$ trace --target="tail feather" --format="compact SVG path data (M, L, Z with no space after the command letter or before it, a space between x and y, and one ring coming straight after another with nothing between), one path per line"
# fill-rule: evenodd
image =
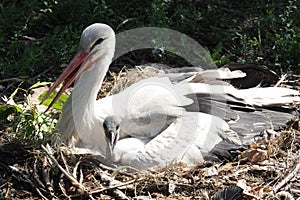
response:
M231 129L237 132L239 135L243 144L250 144L264 129L278 129L284 126L286 122L294 116L295 104L300 102L300 95L298 91L286 88L278 88L274 87L264 88L254 88L242 90L235 89L231 86L209 85L204 86L202 83L191 83L192 90L197 93L187 95L187 97L193 99L193 104L183 107L190 112L202 112L216 116L221 118L229 123ZM208 91L212 91L212 93L205 93ZM203 92L205 87L207 91ZM199 84L199 88L197 88L197 84ZM225 147L224 150L228 150Z

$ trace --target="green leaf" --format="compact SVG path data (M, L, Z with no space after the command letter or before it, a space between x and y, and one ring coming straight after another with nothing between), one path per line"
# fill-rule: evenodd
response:
M1 106L0 109L0 120L7 120L7 117L11 114L21 113L22 111L22 109L16 105L3 105L5 106Z
M51 82L40 82L40 81L36 83L29 88L29 89L33 89L38 87L45 86L51 84Z
M16 88L12 94L10 95L9 99L13 99L14 97L17 93L19 89L19 88L20 87Z
M63 104L65 103L69 96L66 94L62 94L58 100L53 104L52 108L59 109L57 110L62 110ZM46 106L49 106L52 101L56 95L57 93L56 91L50 94L50 95L42 104ZM38 100L40 100L41 101L48 91L43 92L39 97Z

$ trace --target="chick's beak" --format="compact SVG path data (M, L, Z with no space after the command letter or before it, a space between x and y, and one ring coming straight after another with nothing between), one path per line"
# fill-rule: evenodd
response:
M119 139L119 134L120 129L119 128L119 124L114 117L110 116L106 118L103 123L103 126L106 138L105 136L105 138L107 146L107 148L106 150L109 157L112 157L113 155L114 147L115 147L117 142Z

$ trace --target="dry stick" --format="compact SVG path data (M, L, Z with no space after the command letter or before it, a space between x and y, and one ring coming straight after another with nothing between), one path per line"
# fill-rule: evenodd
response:
M70 173L67 163L64 156L62 152L60 152L62 160L65 166L67 173Z
M59 186L61 190L65 197L68 197L66 198L70 199L72 198L68 196L66 192L66 190L63 186L62 184L63 180L62 179L64 175L65 174L61 174L59 184Z
M1 186L0 184L0 189L6 186L7 184L8 186L8 182L3 183Z
M110 172L115 172L117 168L116 167L112 168L114 167L110 167L102 163L97 164L99 165L99 167L105 170L112 171ZM119 175L131 176L129 177L134 178L134 174L133 176L132 173L128 173L124 171L120 170L118 172ZM136 169L132 168L129 169L135 170L137 171Z
M283 179L283 180L273 187L273 190L274 194L276 193L286 184L296 175L300 168L300 161L296 166L294 170L286 176L287 177Z
M45 186L39 178L39 176L37 172L37 159L35 159L33 166L33 177L37 183L38 185L44 189L47 188Z
M110 167L105 163L105 165L102 161L102 159L106 159L106 160L108 159L102 156L98 157L100 158L96 158L90 157L84 158L80 161L83 162L92 162L93 164L94 165L103 169L106 170L113 172L116 170L117 166ZM122 174L132 177L134 176L132 174L121 171L119 171L119 174ZM109 161L106 161L104 162L108 162Z
M43 145L41 145L42 147L46 152L51 159L68 179L70 180L73 185L80 189L85 193L83 194L88 194L89 198L93 200L94 200L94 199L91 193L81 184L69 173L60 165L53 155L52 152ZM64 158L63 155L62 158ZM66 162L63 163L66 164ZM66 167L68 167L67 164Z
M116 31L118 31L120 27L130 21L134 20L138 20L140 18L134 18L136 17L132 18L128 18L123 21L119 24L117 26Z
M288 74L283 74L285 75L282 75L280 79L276 84L274 87L277 87L286 79L287 75Z
M81 162L80 159L75 165L74 169L73 170L73 178L74 176L77 180L77 175L76 175L78 167Z
M4 198L7 199L10 197L11 189L11 184L6 184L8 185Z
M295 189L291 188L290 190L293 194L294 193L300 194L300 189Z
M61 171L72 183L75 186L83 191L84 191L85 194L89 194L89 196L92 200L93 198L86 188L81 184L71 175L62 167L54 157L52 153L43 145L40 146L44 149L44 150L54 163Z
M144 180L144 178L138 178L140 179L135 179L127 182L112 186L111 186L104 188L96 190L90 191L90 194L94 194L103 192L104 191L116 189L116 188L121 187L128 185L130 185L136 182L138 182ZM77 195L72 195L69 197L73 198L78 197L83 195L81 194L75 194Z
M106 96L108 97L108 96L112 95L112 92L115 86L117 81L121 78L121 75L126 67L125 66L123 67L122 68L118 74L117 78L114 80L114 83L112 87L112 90L108 92Z
M47 199L42 193L39 188L36 187L36 184L35 184L24 174L17 168L12 166L9 166L12 171L13 175L16 179L23 181L27 183L33 188L37 191L37 192L42 198L47 200ZM18 175L20 179L18 179L19 178L15 175Z
M82 168L80 166L80 175L79 182L82 183L83 181L83 177L84 177Z
M126 183L121 183L117 185L109 186L101 189L90 191L90 194L95 194L109 190L118 189L116 188L122 187L128 185L130 185L137 182L144 180L146 178L138 178L140 179L135 179L130 181L124 182ZM73 198L78 197L83 195L81 194L77 194L75 195L71 195L70 198Z
M138 182L144 180L144 178L138 178L140 179L136 179L129 181L127 181L127 182L112 186L111 186L104 188L92 191L91 190L91 194L99 193L104 191L113 189L121 187L128 185L130 185L136 182Z
M4 79L0 80L0 84L1 83L12 81L24 81L24 79L20 79L20 78L15 77L13 78ZM28 78L28 77L27 76L27 78Z
M121 182L115 180L100 169L98 169L95 173L95 175L100 176L101 181L106 183L109 186L113 184L117 184L116 183L120 184ZM111 189L111 193L114 198L118 199L127 200L129 199L122 191L117 188L113 189Z
M100 166L98 167L105 169L103 170L108 170L113 172L114 170L115 172L115 168L111 167L108 166L101 163L97 164Z
M54 190L51 184L49 177L47 165L48 165L47 158L45 155L44 159L42 167L43 167L42 171L43 177L45 181L46 185L51 197L53 198L55 197Z

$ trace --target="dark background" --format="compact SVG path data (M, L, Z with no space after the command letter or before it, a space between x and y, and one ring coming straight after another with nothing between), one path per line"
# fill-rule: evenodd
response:
M53 80L62 70L62 64L66 64L77 49L81 32L87 26L96 22L108 23L117 33L129 29L146 26L150 26L170 28L184 33L196 40L209 51L218 66L231 62L264 64L277 72L288 72L299 73L300 57L299 53L300 47L299 9L300 1L295 0L285 1L260 1L202 0L178 1L165 0L143 1L139 0L125 1L67 0L63 1L55 0L27 0L23 1L9 0L2 0L0 4L0 80L5 87L6 79L15 81L26 80L31 84L39 80ZM127 65L131 66L145 62L158 62L175 65L181 63L180 59L167 52L159 56L153 55L153 51L146 50L123 56L119 61L117 66Z

